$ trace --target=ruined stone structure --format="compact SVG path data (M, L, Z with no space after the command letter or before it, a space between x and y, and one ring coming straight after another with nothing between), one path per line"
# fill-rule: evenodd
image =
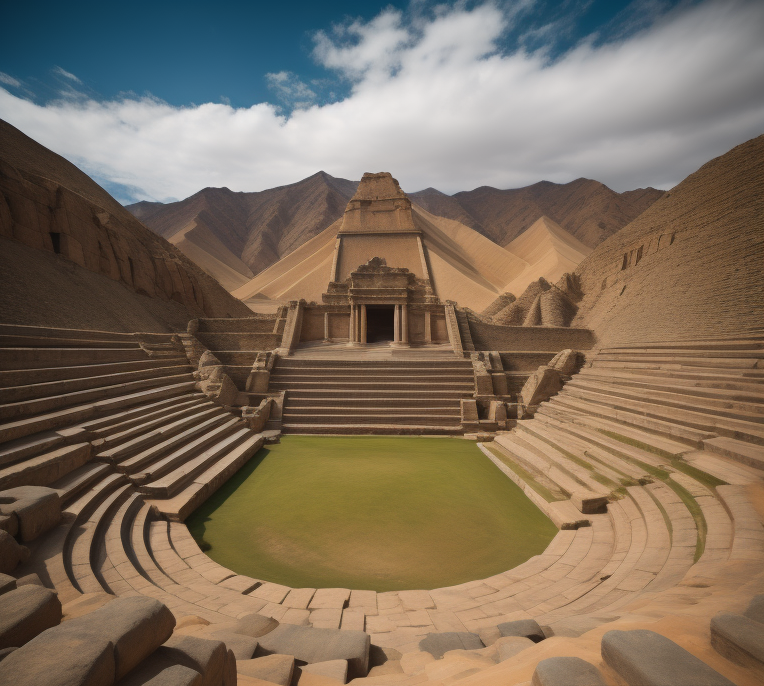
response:
M4 313L0 329L0 684L296 684L303 686L451 683L565 686L572 684L760 684L764 673L764 321L761 270L764 259L764 138L758 138L707 164L554 284L534 278L512 297L500 289L478 314L445 297L429 263L427 241L408 200L389 174L366 175L322 261L322 302L293 299L270 315L246 316L222 295L223 318L192 301L195 285L151 332L136 333L113 328L44 326L18 323L18 312ZM485 453L560 529L546 551L512 570L452 587L380 593L365 589L292 588L223 568L202 553L182 521L281 431L305 433L435 433L473 436ZM126 276L96 274L90 262L38 245L42 263L85 283L114 282L131 311L159 317L172 293L157 286L140 296ZM9 212L0 212L2 243L28 255L26 193L40 198L36 211L46 215L42 191L32 188L28 170L0 187ZM187 308L180 327L177 307Z

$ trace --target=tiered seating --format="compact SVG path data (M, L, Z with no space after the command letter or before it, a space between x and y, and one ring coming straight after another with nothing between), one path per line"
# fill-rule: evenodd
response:
M257 356L261 352L270 351L280 346L286 319L277 315L254 315L250 318L198 319L198 330L194 334L199 341L216 356L225 367L226 372L240 390L244 390L247 379Z
M345 359L285 358L279 359L271 374L270 389L286 391L282 430L286 433L318 434L323 433L427 433L454 434L461 433L460 399L470 397L474 392L474 379L471 362L449 356L444 358L400 359Z

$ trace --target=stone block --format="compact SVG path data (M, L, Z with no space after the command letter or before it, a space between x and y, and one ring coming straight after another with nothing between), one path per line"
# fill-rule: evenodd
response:
M310 610L319 609L342 609L348 601L351 593L349 589L335 588L323 588L317 590L313 596L308 606Z
M337 681L341 684L345 684L347 680L348 665L347 660L330 660L328 661L304 665L298 668L299 672L298 683L302 683L302 674L308 674L318 676Z
M419 642L419 649L427 652L437 659L442 658L445 653L451 650L474 650L483 648L484 646L478 635L470 632L443 632L439 633L431 633Z
M16 589L17 586L15 578L6 574L0 573L0 595Z
M208 632L204 632L202 636L224 642L227 648L233 652L236 660L248 660L253 658L258 645L258 640L252 637L243 634L220 630L216 630Z
M369 662L370 636L364 632L327 629L319 629L308 627L283 624L261 638L258 653L267 654L275 653L292 655L298 660L308 663L323 662L338 659L348 659L348 678L355 678L367 676Z
M191 668L202 675L201 686L217 686L221 683L227 654L227 647L222 642L215 640L193 636L174 634L154 652L171 663L178 664Z
M532 686L606 686L605 682L597 668L588 662L578 657L565 657L561 656L548 658L539 662L536 667L531 682Z
M534 619L523 619L503 623L498 625L498 629L503 637L514 636L525 637L537 643L545 639L545 635L539 624Z
M603 660L618 676L629 684L640 684L640 686L696 686L733 686L733 683L693 655L669 639L657 633L647 630L637 630L627 631L611 630L604 634L601 645L601 652Z
M17 649L16 647L8 647L10 648L6 648L0 649L0 661L1 661Z
M237 673L256 678L284 686L290 686L294 672L295 664L294 656L289 655L273 654L266 656L245 660L237 660Z
M488 647L492 645L501 637L501 633L496 626L491 626L480 630L478 634L483 644Z
M756 595L751 601L744 613L745 616L758 622L764 623L764 595Z
M24 543L33 540L45 532L57 525L61 518L60 497L56 490L41 486L21 486L0 492L0 514L8 515L13 512L18 519L19 536Z
M17 587L29 585L34 585L44 587L44 584L36 573L30 573L32 574L25 575L17 579Z
M90 613L68 621L62 626L112 643L113 647L116 679L119 680L172 636L175 618L167 607L157 600L144 596L117 598Z
M560 372L556 369L546 366L540 366L537 371L531 374L525 383L521 391L519 396L523 406L527 407L541 403L557 393L562 389L563 385Z
M14 512L9 514L0 514L0 531L4 531L12 536L16 536L18 532L18 519Z
M279 626L279 622L272 618L256 613L251 613L229 623L211 625L209 631L225 631L240 634L254 638L258 638L274 630Z
M107 639L77 627L72 627L73 621L44 631L26 644L6 657L0 664L0 683L18 686L99 686L115 683L115 656L114 645Z
M98 609L110 601L115 600L116 596L103 592L86 593L63 605L63 617L62 621L70 620L90 613Z
M222 686L237 686L236 658L232 650L227 650L225 663L224 664Z
M59 624L62 616L62 609L56 593L52 590L34 585L28 585L0 595L0 648L13 647L21 647L46 630Z
M764 624L748 617L729 613L720 613L712 618L710 626L711 632L711 643L715 650L730 661L752 669L760 673L764 678Z
M584 514L597 514L607 512L608 495L599 495L586 491L578 491L571 494L570 500L579 511Z

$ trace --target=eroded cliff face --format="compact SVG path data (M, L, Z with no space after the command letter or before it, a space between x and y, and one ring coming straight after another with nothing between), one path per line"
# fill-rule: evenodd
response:
M181 303L190 318L201 316L213 317L246 316L249 310L169 243L149 230L81 172L60 157L47 150L3 122L0 158L0 236L14 240L35 249L57 254L87 270L121 283L139 295ZM25 145L30 149L30 158L35 161L24 170L20 153ZM38 172L45 169L44 156L51 156L50 174ZM67 185L67 165L72 168L70 175L75 192ZM89 181L94 188L85 194L81 186Z

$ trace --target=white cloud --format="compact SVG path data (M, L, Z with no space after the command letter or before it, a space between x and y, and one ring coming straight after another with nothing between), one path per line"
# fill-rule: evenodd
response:
M285 71L274 73L269 73L265 75L269 87L276 95L279 100L291 107L300 108L304 108L312 104L316 98L316 93L312 90L293 73Z
M74 83L81 84L81 80L75 75L59 66L53 68L53 73L74 82Z
M321 106L304 104L287 116L268 102L241 109L211 103L178 109L156 99L131 96L120 100L66 99L40 106L0 89L0 116L46 146L75 161L88 172L117 184L143 189L148 198L186 197L206 186L227 186L233 190L252 191L293 182L322 169L333 175L357 179L365 171L390 170L410 192L430 185L449 193L484 185L517 187L545 179L564 183L580 176L599 179L619 191L644 186L670 187L709 159L764 131L764 3L712 0L670 13L632 37L602 45L586 42L550 64L544 51L502 54L496 43L513 18L494 5L445 7L429 18L386 10L368 24L356 22L317 36L316 57L352 83L351 93L342 100ZM290 73L270 74L271 84L292 96L310 88Z
M21 82L9 75L3 72L0 72L0 83L4 84L8 86L15 87L17 88L21 86Z

